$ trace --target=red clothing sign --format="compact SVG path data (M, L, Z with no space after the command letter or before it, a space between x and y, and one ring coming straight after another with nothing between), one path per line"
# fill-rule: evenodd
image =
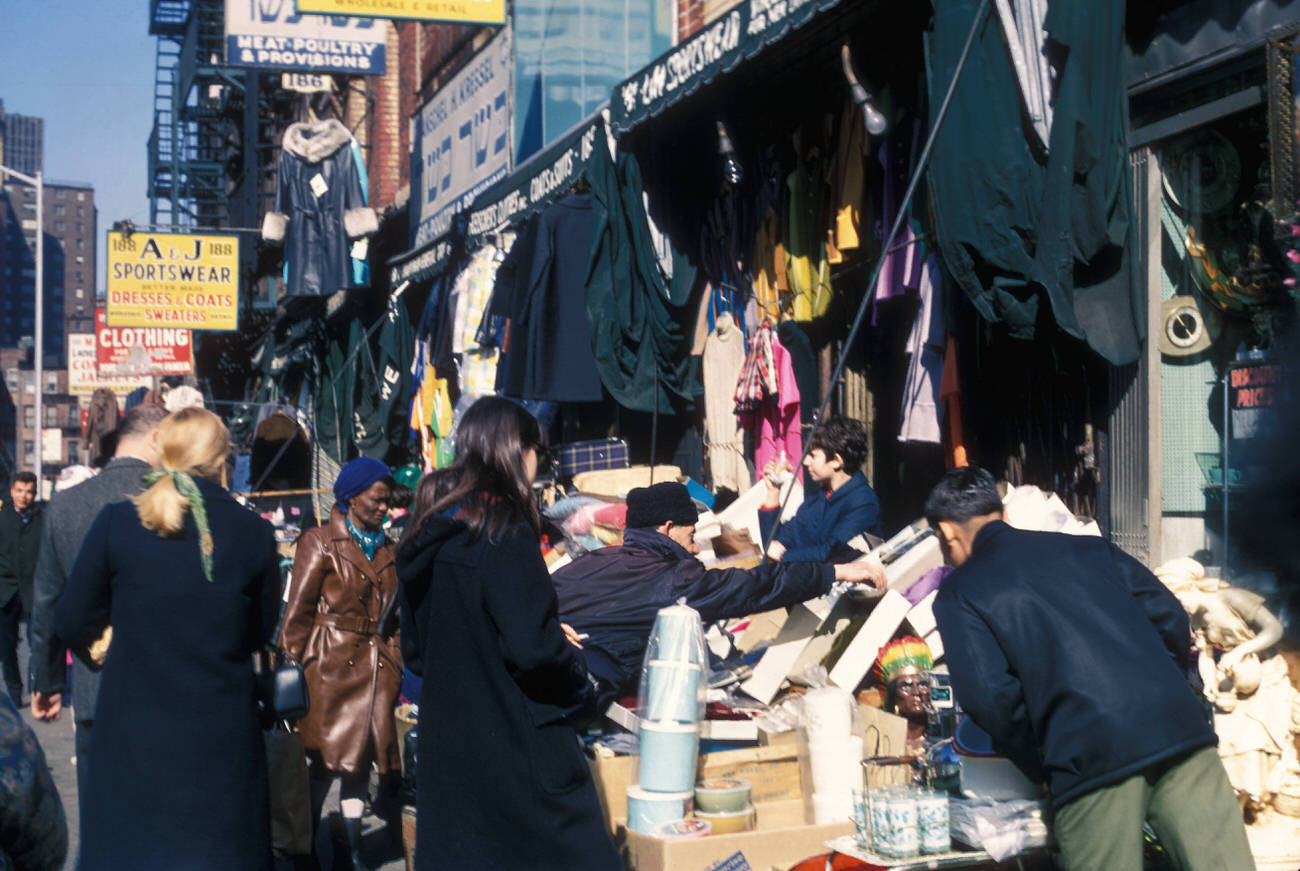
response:
M105 308L97 308L95 337L97 366L101 375L166 375L191 373L193 369L192 335L190 330L160 327L109 327L106 322Z

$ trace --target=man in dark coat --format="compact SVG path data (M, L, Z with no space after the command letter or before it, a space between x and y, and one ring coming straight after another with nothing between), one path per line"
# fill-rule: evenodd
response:
M41 507L36 504L37 484L35 475L29 471L20 471L14 477L10 492L10 500L0 507L0 667L3 671L6 688L16 707L22 705L22 683L17 654L20 620L31 613L33 575L42 527Z
M737 617L798 603L826 594L835 580L884 583L879 567L863 563L835 565L807 562L771 563L751 569L707 569L694 555L700 551L693 541L698 513L683 484L668 482L631 490L627 497L627 525L623 545L605 547L582 556L552 574L561 621L586 637L582 641L590 672L600 681L602 709L610 701L635 692L646 645L658 610L683 599L707 622Z
M1017 530L1006 524L993 477L984 469L961 467L950 471L931 492L925 512L954 571L943 581L933 607L958 703L993 738L994 746L1034 781L1047 783L1055 813L1054 829L1065 869L1141 869L1144 822L1149 822L1176 865L1183 869L1253 868L1240 812L1216 750L1216 735L1185 673L1192 660L1189 621L1177 599L1140 563L1101 538Z
M97 476L54 495L47 508L48 520L42 539L34 578L34 603L31 620L31 660L34 679L31 708L37 720L53 721L60 717L66 685L66 645L53 633L53 607L63 589L87 531L104 506L143 491L143 475L150 471L157 455L154 432L167 413L163 406L148 404L136 406L126 415L116 431L116 449L114 457ZM73 659L72 678L75 691L75 741L79 794L85 796L90 763L90 737L99 685L99 673L88 668L80 659Z

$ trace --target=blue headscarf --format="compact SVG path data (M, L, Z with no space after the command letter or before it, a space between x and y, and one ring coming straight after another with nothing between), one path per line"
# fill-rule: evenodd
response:
M391 478L392 474L389 468L379 460L367 457L360 457L349 462L341 470L334 484L333 490L339 510L346 515L348 508L348 500L363 492L378 481Z

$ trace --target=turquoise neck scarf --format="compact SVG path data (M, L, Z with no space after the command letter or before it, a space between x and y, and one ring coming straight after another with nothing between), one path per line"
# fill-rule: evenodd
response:
M348 530L369 561L373 559L375 554L386 538L382 530L370 532L363 531L353 524L350 516L344 515Z

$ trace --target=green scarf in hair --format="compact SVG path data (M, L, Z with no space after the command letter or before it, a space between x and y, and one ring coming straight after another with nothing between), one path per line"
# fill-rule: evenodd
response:
M208 522L204 500L192 476L181 470L160 470L147 473L142 477L145 484L151 486L166 476L170 476L178 492L186 499L199 533L200 553L204 576L209 582L213 582L213 561L214 545Z

